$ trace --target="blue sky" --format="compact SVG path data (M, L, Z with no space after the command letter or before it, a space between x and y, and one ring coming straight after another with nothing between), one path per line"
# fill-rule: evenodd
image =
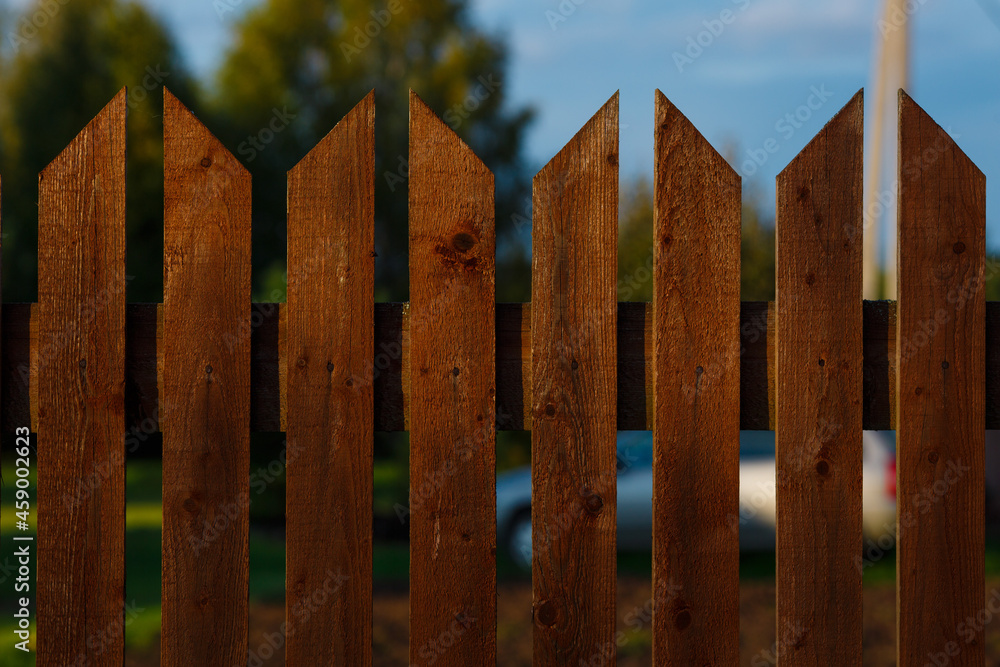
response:
M667 2L623 0L472 0L473 15L478 25L507 37L512 57L504 85L512 105L532 104L539 114L528 138L527 154L536 168L548 161L616 90L621 90L621 163L624 176L652 173L653 90L660 88L718 149L737 142L742 154L736 165L772 212L775 176L858 89L869 86L881 1L869 0L678 0ZM988 245L1000 249L1000 0L912 0L911 94L945 128L988 177ZM221 19L210 0L143 0L171 26L189 64L198 74L209 74L226 47L233 20L258 0L227 0L238 8ZM831 92L830 99L792 136L776 131L776 122L805 102L813 87ZM674 57L725 11L731 20L694 61L679 68ZM780 149L750 177L741 166L748 149L759 148L771 137L779 139Z

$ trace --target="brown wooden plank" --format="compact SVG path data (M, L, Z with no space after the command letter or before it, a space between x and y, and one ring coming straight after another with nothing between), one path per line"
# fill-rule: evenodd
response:
M124 89L39 176L39 335L47 343L39 348L33 375L38 378L39 485L38 572L38 661L57 664L76 662L81 655L91 664L110 665L122 660L121 628L124 578L124 399L123 395L125 328L125 154L126 98ZM98 652L90 638L104 631L115 636ZM80 480L96 479L98 486L84 493L77 487Z
M533 180L532 352L532 496L534 665L589 664L614 650L616 587L616 296L618 184L618 97L617 93Z
M123 658L124 548L124 374L126 278L125 271L126 221L125 217L126 95L124 88L39 176L39 334L44 341L35 368L38 379L38 664L121 665Z
M653 346L655 416L653 434L653 662L659 665L736 665L739 657L739 536L729 518L739 513L739 412L741 179L684 115L660 91L656 92L654 238L655 261Z
M495 360L495 219L493 175L465 143L436 116L413 91L410 95L410 186L409 190L410 256L410 371L411 393L410 444L410 665L491 665L496 663Z
M162 663L165 667L197 665L234 665L247 660L247 635L250 381L250 341L239 333L250 325L250 176L242 166L172 94L164 90L165 212L164 228L163 401L168 410L163 425Z
M901 91L899 102L899 181L901 185L898 210L898 337L897 341L899 416L897 435L898 502L897 589L898 664L902 667L923 665L934 655L952 665L984 665L983 623L972 621L984 608L984 412L985 358L984 347L985 177L949 137L911 98Z
M850 232L862 217L863 96L860 91L777 177L777 427L776 431L777 517L777 637L787 638L779 648L781 665L861 665L862 618L861 571L855 566L862 539L862 354L863 350L862 289L862 237Z
M288 252L287 359L292 360L287 375L286 558L286 660L289 666L372 664L372 534L373 388L366 374L373 362L374 338L374 94L368 94L288 175ZM312 600L321 590L327 602L318 606Z

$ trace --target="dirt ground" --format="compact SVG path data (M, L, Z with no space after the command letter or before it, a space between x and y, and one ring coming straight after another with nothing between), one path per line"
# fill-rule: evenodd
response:
M754 581L741 585L741 665L756 667L774 664L773 650L776 639L773 581ZM498 667L519 667L531 665L531 594L530 581L502 582L498 595ZM375 591L373 638L375 667L407 666L408 596L404 589ZM889 667L895 664L895 598L892 584L864 589L864 667ZM626 640L619 650L617 664L623 667L643 666L651 664L651 639L648 622L636 633L636 621L628 624L625 619L642 618L634 613L643 607L652 594L647 579L621 577L619 581L619 628L626 631ZM265 647L265 635L276 631L282 622L284 611L280 605L251 607L250 646ZM1000 618L987 627L987 665L1000 665ZM152 646L141 654L129 654L126 658L126 667L150 667L159 665L159 646ZM250 660L251 666L284 667L284 651L280 648L272 654L267 649L258 654L260 661ZM1000 581L992 581L988 590L998 585Z

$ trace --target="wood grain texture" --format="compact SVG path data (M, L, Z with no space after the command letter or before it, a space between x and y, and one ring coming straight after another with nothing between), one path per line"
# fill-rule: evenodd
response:
M368 94L288 175L288 255L287 356L292 362L287 372L286 581L287 665L293 666L372 664L372 573L373 389L366 372L372 367L374 344L374 94ZM321 606L313 602L320 594L325 601Z
M39 176L39 335L44 342L35 367L38 380L38 663L45 665L82 664L107 666L123 664L125 450L124 445L124 401L126 198L126 93L124 88Z
M250 297L250 176L243 167L172 94L164 90L165 177L163 353L162 399L168 413L163 425L162 658L163 667L198 665L233 665L247 661L247 640L250 377L250 341L238 332L249 331Z
M616 382L618 169L619 114L617 93L533 180L532 328L532 489L534 665L586 665L611 654L603 664L614 664L616 584Z
M659 665L736 665L739 657L739 533L729 518L739 513L739 415L741 178L672 103L657 90L655 131L654 238L655 265L653 343L655 416L653 434L653 662Z
M493 665L496 661L495 378L495 229L494 176L479 159L412 91L410 95L410 177L409 200L411 417L410 422L410 665Z
M902 90L899 101L898 288L899 292L897 345L899 416L897 435L898 504L897 583L898 664L902 667L923 666L931 655L944 655L949 665L984 665L983 624L966 621L984 610L984 406L985 368L984 337L985 178L947 134Z
M776 432L777 532L777 628L779 665L860 665L862 640L861 572L856 563L862 541L862 359L863 345L862 280L862 236L852 233L862 215L863 97L860 91L777 177L777 427Z

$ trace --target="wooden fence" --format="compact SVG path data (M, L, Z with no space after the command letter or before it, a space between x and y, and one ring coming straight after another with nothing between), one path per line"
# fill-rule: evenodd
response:
M249 431L287 431L287 665L369 664L372 657L372 446L374 430L409 430L412 480L439 480L411 515L411 663L425 664L418 648L460 625L437 665L493 665L496 654L495 429L532 430L534 655L537 665L614 664L616 582L616 429L654 429L654 661L666 665L737 664L739 539L728 518L738 512L739 429L777 430L777 625L803 628L795 644L780 647L782 665L861 665L861 429L898 427L898 664L917 665L945 650L952 664L984 664L983 630L962 642L959 625L984 609L984 428L1000 428L1000 308L985 303L985 178L941 129L905 94L900 95L899 302L861 301L863 102L859 92L777 178L777 303L740 303L741 179L664 96L656 93L654 303L616 303L619 101L614 96L534 179L532 304L494 304L494 181L489 169L413 94L410 107L410 304L373 304L374 100L370 94L288 175L288 303L251 305L249 174L174 96L165 93L164 304L126 304L125 146L126 96L123 90L39 177L39 304L6 304L2 314L2 419L5 432L30 424L38 436L38 665L110 665L123 662L125 432L145 419L163 432L162 655L164 666L247 664ZM908 499L932 489L955 461L970 468L927 512L911 512ZM77 503L62 499L96 474L99 483ZM330 594L327 603L304 617L301 606L320 590ZM224 524L213 540L202 540L203 525ZM546 528L568 516L573 520L555 535ZM112 637L98 652L88 638Z

